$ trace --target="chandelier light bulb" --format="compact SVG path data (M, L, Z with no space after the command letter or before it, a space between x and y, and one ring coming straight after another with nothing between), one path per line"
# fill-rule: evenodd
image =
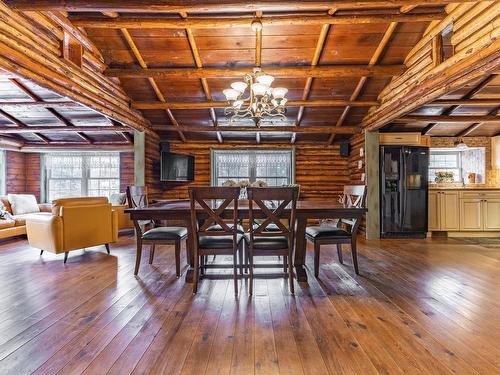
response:
M281 87L276 87L275 89L274 87L272 94L273 92L273 97L276 99L283 99L287 93L288 91L288 89Z
M241 93L237 90L233 89L226 89L222 91L228 101L233 101L237 99L240 94Z
M267 86L270 86L274 80L274 77L270 75L265 74L261 74L256 77L257 82L263 84Z
M235 100L232 105L234 108L238 109L242 106L243 102L243 100Z
M266 85L261 83L255 83L251 86L253 93L257 96L261 96L265 95L265 94L269 88L270 87Z
M231 83L231 88L240 92L240 93L244 93L248 85L247 84L247 83L240 81L235 82Z

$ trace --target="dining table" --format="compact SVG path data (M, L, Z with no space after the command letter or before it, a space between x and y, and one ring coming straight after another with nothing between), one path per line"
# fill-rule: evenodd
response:
M367 212L366 208L349 206L342 203L330 200L298 200L296 206L296 228L295 232L294 265L297 281L302 282L307 282L307 275L305 267L306 247L305 232L308 222L314 219L360 219ZM187 228L188 234L186 244L188 264L190 268L186 273L186 282L192 282L194 261L193 256L193 229L191 225L191 211L189 199L179 200L158 200L143 207L129 208L125 210L132 220L173 221L183 224ZM238 217L242 222L249 217L249 205L247 200L239 200L238 205ZM230 204L220 216L228 219L232 218L234 208ZM284 209L280 216L285 219L290 216L290 207ZM201 215L203 211L201 207L196 207ZM214 201L211 205L215 208L218 202ZM353 236L358 235L354 231ZM254 206L254 216L256 210Z

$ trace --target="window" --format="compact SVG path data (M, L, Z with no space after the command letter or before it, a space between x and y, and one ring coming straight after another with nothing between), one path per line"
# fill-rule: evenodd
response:
M237 182L243 180L248 180L252 182L259 180L265 181L270 186L280 186L294 183L294 160L293 150L274 151L270 150L212 150L212 185L221 186L228 180L233 180Z
M120 180L120 160L119 153L103 153L73 153L61 154L57 153L44 155L44 166L46 194L45 195L48 201L60 198L88 196L104 196L109 197L111 194L119 192Z
M454 181L458 182L462 181L460 163L460 151L437 151L432 150L430 154L429 171L429 182L435 182L436 172L453 172Z

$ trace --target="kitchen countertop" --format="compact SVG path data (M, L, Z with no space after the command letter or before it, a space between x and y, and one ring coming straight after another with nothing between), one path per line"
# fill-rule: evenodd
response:
M451 185L447 186L445 185L441 185L429 184L429 190L500 190L500 186L494 187L496 186L480 186L476 185L470 186L467 185L463 186L457 186Z

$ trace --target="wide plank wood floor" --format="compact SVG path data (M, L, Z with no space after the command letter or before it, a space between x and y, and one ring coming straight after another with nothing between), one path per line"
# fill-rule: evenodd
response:
M70 253L68 263L64 266L61 255L45 254L41 256L23 240L0 244L0 374L11 374L256 374L500 374L500 245L490 246L486 243L449 239L359 241L360 276L354 276L347 246L344 250L345 265L338 264L334 247L323 247L319 280L309 274L309 283L296 287L296 296L291 296L283 278L263 278L256 280L254 298L248 298L248 286L244 280L240 285L239 298L235 298L232 281L226 271L211 271L216 275L203 279L197 296L191 293L191 285L175 277L172 247L158 247L153 266L148 265L146 250L138 278L133 277L134 245L130 235L124 235L112 247L111 257L100 247ZM308 271L312 270L312 255L308 253Z

